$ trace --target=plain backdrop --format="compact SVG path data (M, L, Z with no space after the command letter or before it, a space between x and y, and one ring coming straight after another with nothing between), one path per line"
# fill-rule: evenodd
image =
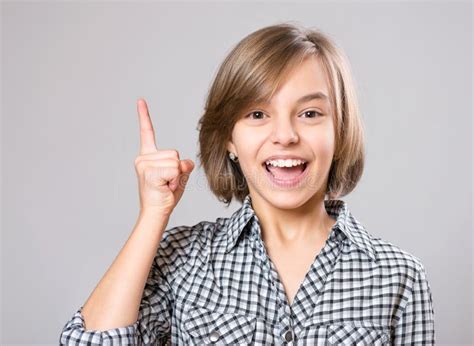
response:
M1 308L2 344L58 344L61 329L88 297L126 241L137 219L139 203L134 160L138 154L139 140L136 100L143 96L148 102L159 148L178 149L182 158L191 158L197 163L197 123L202 113L207 91L220 63L235 44L246 35L266 25L291 21L326 32L345 50L351 62L367 137L367 159L363 178L355 190L345 198L350 209L369 232L417 256L425 266L434 299L436 339L438 345L472 345L472 260L472 4L468 2L258 2L190 2L186 3L93 1L75 2L10 2L1 2L2 54L2 132L2 189ZM176 207L168 226L189 225L230 215L241 205L234 202L228 209L211 194L203 171L196 166L180 204Z

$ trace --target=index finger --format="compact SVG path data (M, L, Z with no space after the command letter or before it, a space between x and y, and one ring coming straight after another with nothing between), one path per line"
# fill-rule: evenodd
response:
M150 118L147 105L145 99L138 99L137 103L137 107L139 119L140 135L140 154L146 154L156 152L157 148L155 143L155 139L153 126Z

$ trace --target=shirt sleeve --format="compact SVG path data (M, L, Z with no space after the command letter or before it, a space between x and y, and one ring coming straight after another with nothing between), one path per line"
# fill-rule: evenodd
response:
M140 304L138 317L136 322L130 325L102 331L94 330L85 330L85 325L81 306L63 328L60 337L60 345L168 345L170 341L170 332L172 309L172 305L171 288L167 281L165 276L158 266L158 258L162 253L159 248L158 254L154 260L145 285L144 290Z
M415 344L424 345L435 345L434 315L433 302L431 289L427 279L426 272L422 265L414 282L412 293L402 314L394 329L394 334L393 345L400 345Z

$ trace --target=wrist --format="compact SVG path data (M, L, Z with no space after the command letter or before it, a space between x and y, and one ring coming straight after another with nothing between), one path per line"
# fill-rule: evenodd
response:
M142 217L149 219L159 219L157 220L169 219L169 218L171 214L170 212L163 211L163 209L158 207L146 207L144 208L140 208L139 214L141 218Z
M153 209L147 208L145 209L141 209L138 217L137 224L146 225L146 229L162 230L165 228L169 220L170 215L162 212L164 211Z

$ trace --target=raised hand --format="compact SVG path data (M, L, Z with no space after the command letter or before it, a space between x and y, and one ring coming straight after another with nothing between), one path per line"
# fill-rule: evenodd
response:
M179 201L183 193L190 174L194 167L194 162L191 160L180 160L178 151L173 149L169 150L161 150L156 147L154 131L149 114L147 105L144 99L139 99L137 102L140 132L140 152L135 161L135 169L137 173L139 188L140 206L141 212L150 211L158 216L169 216Z

